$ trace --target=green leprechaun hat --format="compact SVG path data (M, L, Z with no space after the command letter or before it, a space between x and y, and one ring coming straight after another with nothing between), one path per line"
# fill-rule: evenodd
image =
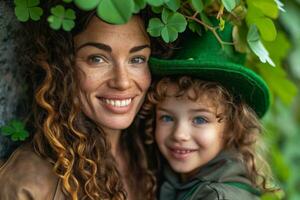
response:
M260 76L250 69L244 66L245 56L235 51L233 45L225 45L223 49L220 43L211 31L206 31L202 36L192 33L187 34L183 41L182 41L179 49L175 50L174 55L169 59L160 59L152 57L149 61L152 73L155 76L186 75L194 76L204 80L218 82L225 86L228 89L237 97L242 98L256 113L260 118L264 115L268 109L270 104L270 95L268 86ZM232 42L232 25L227 25L223 31L219 31L218 33L223 42Z

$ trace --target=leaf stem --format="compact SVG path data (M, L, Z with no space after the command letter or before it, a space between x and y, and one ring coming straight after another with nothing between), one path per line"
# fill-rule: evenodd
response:
M196 12L191 16L189 16L185 15L186 18L189 19L193 20L202 25L213 33L220 44L221 44L222 48L224 48L224 45L233 45L233 43L231 42L227 42L223 41L219 35L218 36L217 30L219 27L220 26L214 27L210 26L204 22L197 18L198 12Z

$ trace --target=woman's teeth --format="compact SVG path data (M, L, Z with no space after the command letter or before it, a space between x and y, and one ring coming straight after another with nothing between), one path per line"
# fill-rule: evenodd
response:
M130 98L131 99L117 100L107 99L103 99L103 101L107 104L117 107L123 107L127 106L131 103L132 99Z

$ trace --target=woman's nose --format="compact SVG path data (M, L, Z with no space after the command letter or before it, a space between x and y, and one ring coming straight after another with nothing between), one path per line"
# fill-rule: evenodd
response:
M109 87L114 88L120 90L125 90L131 87L132 82L131 77L129 73L127 67L126 69L126 65L122 64L117 64L112 70L112 76L108 83L109 85Z

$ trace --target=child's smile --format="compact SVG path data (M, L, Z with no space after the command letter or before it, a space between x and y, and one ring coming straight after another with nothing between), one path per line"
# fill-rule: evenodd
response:
M212 100L206 95L201 96L201 98L196 101L190 100L186 95L179 98L173 97L172 94L176 88L172 87L168 87L168 92L171 96L166 98L165 100L157 105L156 112L156 123L155 138L161 152L175 172L176 171L181 174L183 178L187 178L205 164L214 158L223 148L223 140L222 136L225 129L225 125L224 121L220 122L216 116L218 112L222 111L222 107L212 103ZM193 91L189 90L188 95L192 95Z

